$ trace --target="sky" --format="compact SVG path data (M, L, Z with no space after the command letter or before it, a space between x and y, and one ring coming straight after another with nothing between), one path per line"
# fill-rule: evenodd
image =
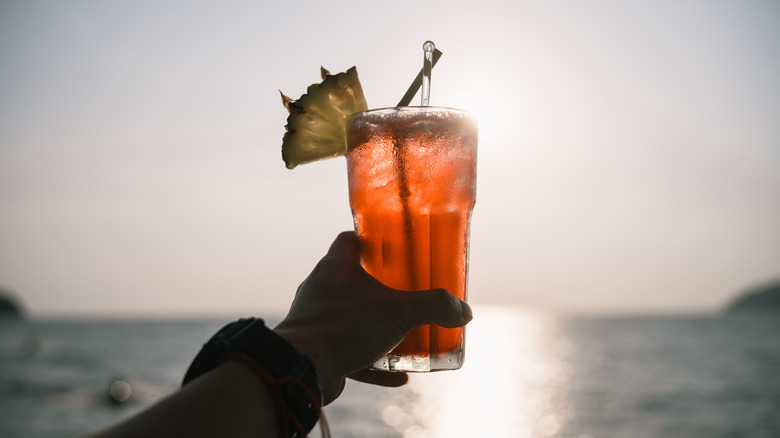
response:
M700 313L717 311L743 290L780 278L780 5L773 1L499 1L291 2L227 1L8 1L0 3L0 288L12 291L33 316L193 316L257 314L287 310L297 288L340 231L352 229L343 157L286 170L280 151L286 116L278 90L296 99L318 80L320 65L335 73L356 65L370 108L394 106L422 66L422 42L431 39L444 54L432 73L431 104L468 109L481 119L477 202L472 220L469 297L471 303L512 305L570 314Z

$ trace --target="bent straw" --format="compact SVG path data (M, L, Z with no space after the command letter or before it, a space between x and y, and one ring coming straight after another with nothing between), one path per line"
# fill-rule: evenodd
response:
M421 290L430 288L430 284L424 285L419 283L420 278L416 269L416 263L414 255L414 248L415 246L414 237L411 231L413 227L410 211L410 198L412 194L410 189L406 171L406 163L402 156L405 151L397 147L392 148L394 166L396 170L401 206L404 233L407 235L405 237L407 260L406 259L409 284L412 288ZM408 106L415 95L422 85L427 61L425 61L421 70L410 87L397 106L399 107ZM434 49L431 61L430 67L431 69L443 53L437 49ZM422 48L425 50L425 43ZM430 70L428 74L430 78Z
M419 73L401 100L397 105L399 107L404 106L408 106L416 93L422 85L423 75L423 69L421 69ZM442 53L439 49L435 49L433 53L432 62L431 67L435 66L436 63L442 54Z

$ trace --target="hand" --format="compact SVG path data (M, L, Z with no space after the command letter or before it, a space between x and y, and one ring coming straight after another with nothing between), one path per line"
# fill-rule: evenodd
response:
M473 318L469 305L442 289L416 292L397 291L382 284L363 269L359 261L359 242L354 232L344 232L337 237L330 249L299 287L289 313L275 330L302 353L310 357L315 364L326 404L334 400L342 392L347 376L361 381L389 386L398 386L407 382L406 373L391 373L367 370L370 365L397 345L412 328L431 323L450 328L463 326Z

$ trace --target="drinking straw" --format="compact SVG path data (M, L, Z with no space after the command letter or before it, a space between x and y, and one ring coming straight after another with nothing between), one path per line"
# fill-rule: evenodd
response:
M393 161L397 174L403 222L403 228L406 235L405 239L407 259L407 269L409 284L424 289L429 288L431 284L425 285L418 284L419 278L414 257L415 237L411 231L413 227L409 203L412 195L407 178L405 159L401 156L405 151L398 148L393 148ZM423 84L423 78L426 76L427 86L423 88L423 93L429 92L430 86L431 69L442 54L431 41L426 41L423 48L425 54L423 67L406 93L397 106L408 106L414 96ZM424 96L423 106L427 106L426 97ZM432 46L434 48L432 58L430 51Z
M422 68L419 73L410 86L406 93L397 105L399 107L404 106L408 106L415 95L422 85L424 71ZM442 53L439 49L434 49L432 57L432 68L436 64Z
M435 49L435 44L429 40L423 44L424 55L422 84L421 91L421 106L430 106L431 75L432 71L432 53Z

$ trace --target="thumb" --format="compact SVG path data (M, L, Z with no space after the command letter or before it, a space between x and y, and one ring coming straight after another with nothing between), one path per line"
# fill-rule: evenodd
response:
M466 302L458 299L444 289L433 289L433 290L414 292L399 291L395 292L396 299L400 302L402 310L399 315L407 331L418 326L432 323L448 328L461 327L468 323L473 317L472 310Z

